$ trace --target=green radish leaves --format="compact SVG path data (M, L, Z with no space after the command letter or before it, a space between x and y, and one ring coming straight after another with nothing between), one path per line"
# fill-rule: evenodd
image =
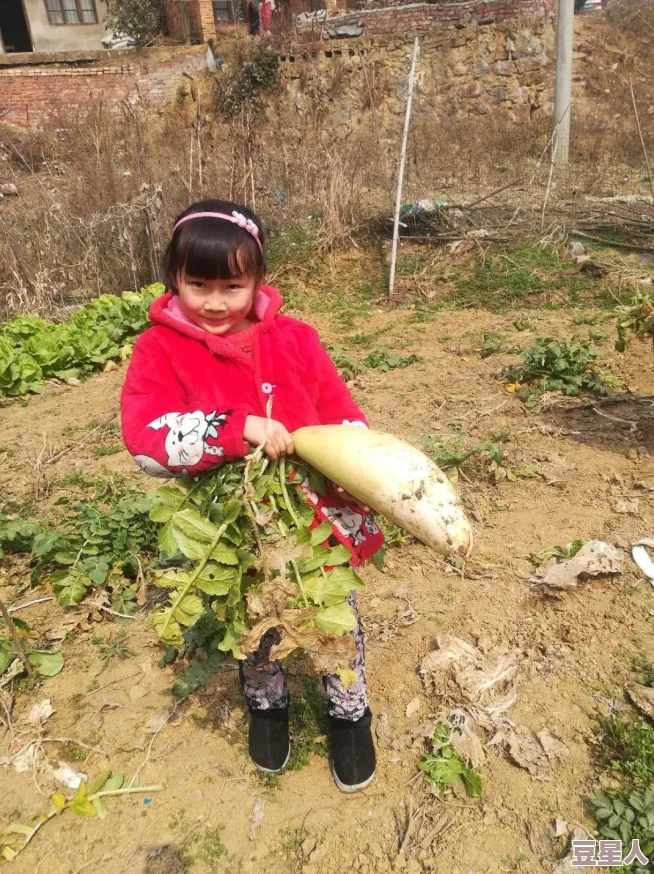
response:
M154 572L155 584L167 593L167 600L154 611L150 620L161 642L169 648L173 660L180 652L191 656L190 668L176 683L175 694L183 699L209 680L212 665L229 655L241 660L256 647L267 629L276 627L281 639L278 650L282 658L297 648L306 649L323 670L348 670L353 655L352 640L346 637L356 626L356 616L348 600L351 593L363 587L360 578L349 565L350 551L344 546L327 546L333 530L330 522L323 522L310 531L314 514L298 484L309 478L309 470L301 466L288 477L284 463L272 464L265 458L224 465L196 480L185 480L149 491L150 519L159 525L158 539L163 568Z

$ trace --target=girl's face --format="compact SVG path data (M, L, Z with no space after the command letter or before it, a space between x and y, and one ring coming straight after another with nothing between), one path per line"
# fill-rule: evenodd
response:
M224 279L203 279L183 274L178 277L177 287L180 303L185 315L201 328L215 335L222 335L242 330L249 325L248 317L251 311L258 283L252 278L247 277Z

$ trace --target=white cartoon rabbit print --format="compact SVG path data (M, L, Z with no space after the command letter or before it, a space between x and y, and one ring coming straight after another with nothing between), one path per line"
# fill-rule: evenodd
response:
M363 529L364 523L364 517L353 509L344 505L343 507L323 507L322 511L332 524L345 536L351 541L354 546L358 546L366 540L366 535Z
M208 444L208 438L218 438L218 428L224 426L231 414L231 410L220 414L216 411L206 414L201 411L186 413L173 412L163 415L146 426L156 431L165 427L169 429L164 441L164 446L167 456L167 468L148 456L137 456L136 461L144 472L154 476L167 476L176 475L168 468L181 468L178 474L187 475L187 468L199 463L205 454L218 457L225 455L222 447Z

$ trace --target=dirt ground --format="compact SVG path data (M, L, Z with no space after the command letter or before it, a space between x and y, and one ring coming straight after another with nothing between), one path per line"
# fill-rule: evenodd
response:
M592 825L583 812L582 797L597 785L591 742L595 714L622 700L632 657L654 658L654 590L628 558L621 576L587 582L557 595L543 593L527 581L533 570L528 555L551 545L595 538L622 545L654 533L654 410L650 399L654 368L650 344L635 343L623 357L613 351L613 335L598 342L603 359L642 401L627 404L576 402L572 411L560 404L529 412L496 375L515 356L500 354L481 360L477 353L483 332L500 332L525 346L535 335L582 333L567 310L525 312L533 327L519 333L511 325L517 314L474 310L432 312L424 323L412 320L412 309L375 306L369 316L354 319L355 331L389 329L378 341L400 354L419 354L423 361L385 374L372 369L356 379L352 391L376 428L416 441L423 435L447 434L449 424L459 423L471 443L508 428L505 464L515 471L537 463L538 474L494 483L474 472L458 485L471 502L476 542L474 557L462 577L415 542L392 548L384 573L368 567L360 606L367 633L368 676L374 717L385 714L395 740L440 710L444 700L426 693L416 668L441 634L519 649L518 698L507 714L521 733L545 729L564 744L568 754L552 762L538 780L494 748L488 749L483 798L439 801L415 775L422 748L392 748L379 741L377 778L367 791L347 797L334 786L326 759L316 755L304 769L282 775L274 788L261 781L247 756L241 730L244 718L234 665L226 663L211 685L180 706L158 735L146 732L151 717L174 703L170 692L175 670L156 666L161 653L141 617L124 625L134 657L104 666L89 638L116 632L116 623L104 620L64 641L65 670L17 699L13 715L16 731L30 706L48 696L56 711L45 726L49 737L66 737L95 748L81 763L66 758L71 747L49 742L45 751L52 763L62 760L92 776L106 766L138 777L140 785L163 784L163 791L111 800L105 822L66 815L48 824L13 865L14 874L205 874L209 872L335 874L345 871L468 874L552 871L554 860L565 855L568 838L553 838L552 821ZM117 411L123 368L1 408L0 493L21 500L37 495L43 508L65 494L83 495L84 488L60 484L65 475L78 471L91 478L119 473L148 486L124 450L98 459L97 440L83 436ZM46 809L53 783L3 767L1 774L0 823L5 826ZM20 616L41 633L64 623L65 611L50 602L23 610ZM331 343L343 337L338 314L315 305L301 312ZM45 594L11 572L4 594L18 604ZM35 461L63 448L74 446L55 463L39 467ZM406 625L407 602L395 593L406 586L415 621ZM615 512L618 500L638 500L632 514ZM253 812L260 799L266 802L260 827L253 826ZM416 696L421 704L413 716L404 713ZM413 827L399 855L409 818Z

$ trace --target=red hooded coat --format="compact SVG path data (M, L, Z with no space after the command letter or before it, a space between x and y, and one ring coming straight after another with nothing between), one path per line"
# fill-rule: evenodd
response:
M312 326L279 313L283 300L273 287L262 286L255 298L252 355L247 354L225 338L200 329L182 315L177 301L170 292L155 300L150 311L151 326L136 342L121 397L122 428L125 444L143 471L154 476L193 476L224 462L244 458L253 448L242 438L247 415L265 416L268 400L273 397L272 416L292 432L299 427L322 424L352 424L367 427L365 416L354 401ZM330 521L336 538L351 550L353 566L360 565L381 548L385 539L373 519L358 506L348 503L335 495L319 496L305 485L302 490L316 511L316 523Z

